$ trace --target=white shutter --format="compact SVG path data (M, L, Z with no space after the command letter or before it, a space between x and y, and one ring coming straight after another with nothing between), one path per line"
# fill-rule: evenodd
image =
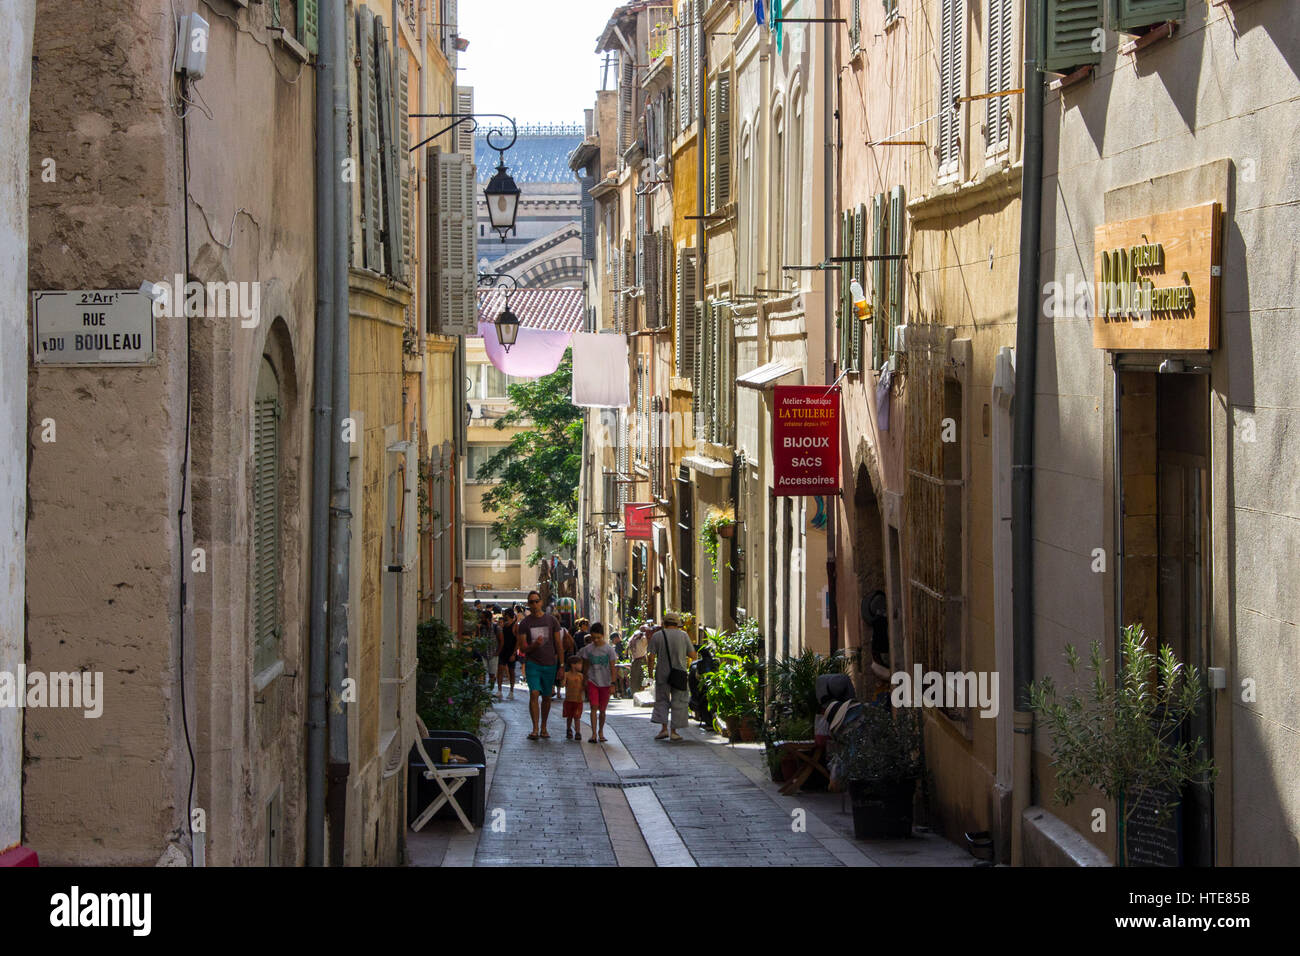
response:
M689 84L691 96L690 101L690 116L693 123L697 117L698 89L701 53L699 39L700 26L696 21L703 16L703 11L698 9L698 2L693 2L690 6L691 23L689 29L691 52L688 68L690 72Z
M467 161L473 162L475 157L473 124L468 121L457 127L454 140L456 151L465 157ZM474 103L474 92L472 87L457 87L456 96L456 112L463 115L473 113Z
M888 336L892 340L893 329L904 323L904 313L905 273L903 260L895 259L890 261L890 293L888 319ZM904 252L905 191L901 184L892 189L889 200L889 252L894 255L900 255ZM886 341L883 347L892 349L892 341Z
M437 248L439 284L435 294L439 305L436 326L439 333L450 335L477 335L477 293L475 277L477 242L474 219L474 200L475 178L474 166L458 153L436 153L437 220Z
M718 79L711 80L707 93L706 142L706 199L708 212L716 211L717 205L717 157L718 99Z
M943 176L957 171L961 130L960 125L961 109L953 109L953 100L961 94L964 11L962 0L941 0L940 45L939 55L940 67L939 100L937 107L939 118L939 175Z
M987 91L992 92L1012 88L1013 3L1009 0L989 0L987 7ZM987 145L990 152L997 152L1009 142L1010 128L1010 98L1005 96L987 100Z

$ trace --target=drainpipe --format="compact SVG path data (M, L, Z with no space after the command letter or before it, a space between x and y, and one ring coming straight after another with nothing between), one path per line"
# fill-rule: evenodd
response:
M823 238L823 260L831 255L833 248L832 224L839 190L832 191L832 185L835 180L835 160L833 149L832 131L835 125L833 112L839 109L838 101L833 104L831 94L834 77L831 58L831 36L833 25L828 23L822 31L824 117L823 182L824 207ZM837 583L838 515L843 493L827 504L827 596L831 654L839 650ZM835 382L835 368L831 353L834 323L829 270L821 272L823 288L824 322L824 374L826 383ZM840 4L836 3L830 17L837 17ZM845 321L857 321L846 316Z
M333 289L331 281L335 224L333 198L334 164L332 129L332 94L336 60L333 44L333 20L339 16L334 4L325 3L319 11L320 27L316 80L315 206L316 218L316 313L315 318L310 580L308 706L307 732L306 857L308 866L324 866L327 653L328 561L329 508L328 504L329 456L326 450L331 447L333 348Z
M329 570L330 574L328 747L330 858L331 866L343 866L345 845L346 791L349 774L348 714L342 695L348 660L349 566L350 542L349 443L343 439L343 420L350 415L349 296L348 249L351 223L350 190L337 173L348 154L347 139L348 88L346 71L335 68L333 75L331 182L334 226L331 247L330 277L333 282L332 318L334 341L333 353L331 462ZM344 17L338 13L342 5L324 3L321 10L333 8L332 23L322 25L322 37L328 37L327 59L337 61L346 49Z
M1027 687L1033 676L1033 564L1032 483L1037 322L1039 313L1040 249L1042 195L1044 90L1039 65L1042 37L1042 0L1033 0L1025 5L1025 105L1019 288L1018 287L1015 389L1016 403L1013 437L1012 515L1014 701L1014 765L1012 805L1012 865L1023 864L1022 819L1031 797L1033 715L1027 703Z

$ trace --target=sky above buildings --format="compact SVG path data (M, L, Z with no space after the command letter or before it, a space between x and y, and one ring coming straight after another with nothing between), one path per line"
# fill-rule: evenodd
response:
M611 0L459 0L460 34L470 41L467 51L460 55L459 83L475 88L475 111L506 113L520 122L582 123L585 109L592 107L601 82L601 57L594 52L598 37L619 2ZM609 88L616 84L617 70L610 69Z

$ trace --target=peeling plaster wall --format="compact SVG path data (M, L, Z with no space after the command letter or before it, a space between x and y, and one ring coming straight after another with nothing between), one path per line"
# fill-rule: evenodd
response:
M28 351L27 318L28 189L25 172L28 147L31 53L35 0L0 0L0 21L7 25L0 37L0 171L0 302L0 334L7 345L0 357L0 504L0 556L7 585L0 600L0 673L17 671L24 659L24 529L26 513L26 367ZM0 853L21 840L22 770L22 710L0 707Z
M33 429L30 451L27 585L29 670L104 672L104 712L97 721L71 710L31 709L26 712L25 836L48 863L152 864L183 816L176 776L179 749L176 670L179 475L184 423L184 331L173 321L156 322L158 364L147 368L32 368L29 381L30 426L50 417L57 423L57 441L45 444ZM34 45L36 64L32 87L30 281L31 289L136 289L144 277L170 276L182 268L179 128L167 102L173 15L164 2L110 0L91 7L39 2ZM40 182L41 160L49 156L57 162L57 182Z
M32 370L32 422L52 416L59 425L57 444L32 443L30 547L30 668L105 671L105 715L94 721L66 711L28 712L26 822L32 841L51 862L152 864L170 839L185 834L190 771L177 682L180 574L185 571L190 609L185 625L188 727L196 758L194 806L207 814L207 862L226 866L267 861L266 803L279 792L282 808L278 863L302 861L303 762L312 331L314 315L313 74L285 45L267 39L268 10L233 11L240 25L212 16L206 76L196 84L212 114L189 112L190 273L196 281L259 283L259 321L246 329L236 317L157 318L158 365L144 368ZM32 169L47 155L58 160L58 183L32 182L32 288L137 288L143 279L172 282L185 268L180 118L172 111L173 10L163 2L111 2L80 10L41 2L37 28L38 81L33 91ZM262 355L270 356L281 386L281 615L283 675L254 685L250 608L251 404ZM181 540L177 536L187 374L191 399L190 490ZM191 571L191 548L206 551L206 571ZM86 56L85 36L98 37L93 56Z

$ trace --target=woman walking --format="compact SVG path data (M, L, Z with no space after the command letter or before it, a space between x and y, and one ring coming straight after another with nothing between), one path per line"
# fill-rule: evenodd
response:
M513 609L507 608L502 615L502 622L498 627L499 643L498 647L497 688L497 700L513 700L515 687L515 667L518 649L514 626L515 616ZM508 698L502 698L502 685L508 678L510 686Z
M602 623L596 622L591 627L591 640L579 650L578 655L585 663L586 687L590 710L591 735L589 742L606 742L604 731L606 712L611 694L615 670L618 658L617 653L606 637Z

